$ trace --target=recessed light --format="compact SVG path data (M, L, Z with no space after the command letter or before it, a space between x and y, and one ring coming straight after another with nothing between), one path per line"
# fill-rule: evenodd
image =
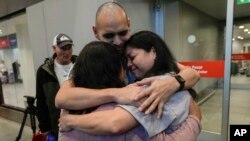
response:
M243 29L245 27L242 25L238 27L240 28L238 29Z
M248 32L250 30L248 29L244 29L244 32Z
M243 40L244 38L245 37L239 36L237 36L237 38Z

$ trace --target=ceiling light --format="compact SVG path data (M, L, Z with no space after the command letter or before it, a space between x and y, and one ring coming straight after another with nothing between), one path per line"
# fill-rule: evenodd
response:
M248 29L244 29L244 32L248 32L250 30Z
M237 38L242 40L245 39L241 36L237 36Z
M245 27L243 26L239 26L239 29L243 29Z

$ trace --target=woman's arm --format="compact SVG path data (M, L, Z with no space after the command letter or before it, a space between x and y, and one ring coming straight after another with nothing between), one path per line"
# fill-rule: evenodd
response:
M155 136L149 139L149 141L157 141L161 140L168 141L196 141L201 131L201 126L200 122L198 118L192 115L189 115L187 119L182 124L179 128L172 133L170 134L162 133L158 134Z
M115 107L114 109L105 110L103 111L99 111L93 112L89 114L79 115L69 115L71 114L63 115L59 120L59 127L61 131L65 131L63 130L71 128L80 130L86 133L98 135L106 135L122 133L126 132L131 129L138 125L138 124L134 117L129 113L123 109L119 107Z
M202 128L200 123L201 119L202 118L200 109L194 100L191 99L191 101L189 107L189 115L188 117L176 131L170 134L169 135L173 141L183 141L181 140L190 141L196 141L200 133Z
M141 90L142 92L142 88L134 84L133 85L129 85L123 88L118 88L98 89L92 89L76 87L73 86L71 81L67 79L60 88L56 96L55 103L56 107L64 109L78 110L96 106L100 105L105 103L114 102L121 104L133 104L135 103L134 98Z
M140 106L139 109L141 111L145 111L146 115L147 114L151 113L156 109L158 113L158 118L160 118L162 114L163 110L164 104L169 98L172 94L173 94L179 89L180 85L178 81L173 77L169 77L165 79L159 79L156 77L151 77L136 83L140 85L150 84L150 86L146 89L137 95L135 99L140 100L141 98L148 97ZM199 73L193 69L189 67L186 67L180 64L178 64L178 66L180 70L179 75L186 81L185 84L184 88L187 89L192 87L198 82L199 78Z
M202 129L200 121L201 121L201 113L200 109L196 103L191 99L190 105L189 108L189 115L186 120L182 123L180 127L172 133L170 134L166 134L162 133L157 135L152 138L150 138L150 140L155 141L161 140L172 141L196 141Z
M90 134L99 135L105 135L116 134L126 132L137 126L137 124L138 124L136 120L132 115L122 108L118 107L117 107L110 109L106 110L93 112L89 114L81 115L65 115L60 118L59 122L60 122L59 126L61 131L65 131L70 128L77 129ZM182 125L176 130L176 134L172 134L175 136L181 136L184 134L189 134L190 131L193 134L198 136L197 134L201 131L200 124L201 113L199 108L195 102L191 100L189 110L190 112L188 117Z
M99 121L103 118L96 116L98 117L97 119L99 120L93 119L90 118L96 118L95 116L92 117L90 116L94 113L87 115L79 115L68 117L67 118L62 120L70 120L74 121L75 119L75 123L67 123L70 125L75 126L74 124L87 126L90 128L83 128L75 127L86 133L88 133L93 135L111 135L116 134L120 132L126 132L125 130L121 131L121 129L116 128L121 124L117 123L117 125L112 124L111 125L109 121L110 117L104 116L104 119L106 119L106 121ZM182 140L189 141L195 141L199 135L201 131L201 127L200 120L196 117L193 115L189 115L188 117L181 125L177 130L170 134L167 134L163 132L151 138L150 139L150 140L155 141L161 140L170 141L184 141ZM129 121L124 121L120 122L120 123L124 125L125 122L127 127L132 129L133 127L132 123ZM91 122L95 121L100 124L96 124L96 125ZM64 125L61 125L61 120L63 119L60 119L60 127ZM104 112L103 115L105 115ZM114 116L113 114L112 117ZM66 121L69 122L71 121ZM107 125L104 124L106 123ZM104 131L101 130L106 130Z
M83 109L99 105L104 103L111 102L113 99L113 95L112 97L111 91L107 90L98 90L83 88L74 87L71 81L70 80L66 80L68 81L65 81L58 91L55 99L55 103L56 107L66 109L76 110Z

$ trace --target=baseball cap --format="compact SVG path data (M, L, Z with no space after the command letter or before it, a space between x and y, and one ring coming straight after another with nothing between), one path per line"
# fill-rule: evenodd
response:
M72 40L68 35L60 33L61 34L56 35L53 40L53 46L64 47L62 46L69 45L73 45L73 41Z

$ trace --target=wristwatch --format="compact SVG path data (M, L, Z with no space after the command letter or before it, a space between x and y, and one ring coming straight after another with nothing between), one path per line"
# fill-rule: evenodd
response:
M176 75L174 76L177 81L178 81L180 85L179 90L182 90L184 88L185 84L185 80L179 75Z

